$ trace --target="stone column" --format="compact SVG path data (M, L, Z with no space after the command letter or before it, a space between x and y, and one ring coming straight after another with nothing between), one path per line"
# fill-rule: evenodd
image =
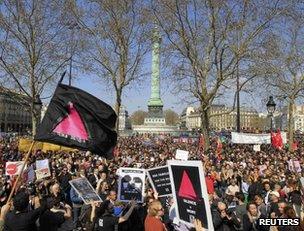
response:
M151 95L149 100L148 105L149 106L163 107L163 103L160 97L160 46L161 38L159 34L159 31L157 27L155 27L153 33L153 38L152 36L153 41L152 50L152 67L151 86Z

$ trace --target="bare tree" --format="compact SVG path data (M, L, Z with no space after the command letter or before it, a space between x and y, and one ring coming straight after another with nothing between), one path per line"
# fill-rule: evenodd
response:
M66 54L65 26L61 24L62 18L62 12L59 10L62 8L64 1L50 1L44 0L38 1L34 0L14 1L5 0L1 1L0 16L0 29L1 33L0 50L1 54L0 59L0 66L7 84L10 84L20 90L21 93L25 95L29 103L32 116L32 131L35 135L37 122L40 117L40 111L36 111L34 107L34 102L36 98L43 94L46 86L55 81L67 61Z
M178 91L188 95L191 98L196 100L200 103L201 125L201 129L205 138L205 142L207 149L209 145L210 119L210 108L216 98L224 95L230 90L235 88L230 86L236 83L235 73L241 61L246 62L250 55L250 52L259 37L269 25L272 19L278 15L278 1L251 1L247 0L231 1L197 0L154 0L153 5L154 15L163 31L168 42L172 65L173 75ZM242 76L242 82L238 90L253 78L251 76Z
M179 115L174 111L170 109L168 109L164 111L165 121L166 119L166 124L171 125L176 125L178 123L179 119Z
M144 124L144 119L148 116L148 112L142 110L138 110L136 111L132 114L130 118L131 120L132 125L140 125Z
M294 113L296 101L304 96L304 52L303 48L304 38L304 17L303 4L299 1L294 1L295 4L291 5L284 12L283 18L275 23L273 27L269 32L267 37L263 42L259 52L256 56L256 64L252 68L261 78L257 79L264 87L259 88L273 94L276 99L287 103L288 107L288 137L290 150L292 150L293 137L294 133Z
M106 0L102 1L89 1L83 6L79 5L75 14L80 25L86 30L88 47L85 60L91 64L91 68L101 79L106 81L115 91L115 110L118 115L122 104L122 96L125 89L142 77L142 66L147 49L150 40L147 36L147 26L143 13L144 1L134 0ZM118 132L119 121L117 121L116 127Z

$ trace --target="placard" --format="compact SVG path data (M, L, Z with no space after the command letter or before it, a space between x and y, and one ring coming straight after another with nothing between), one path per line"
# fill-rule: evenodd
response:
M97 202L101 202L102 201L98 194L96 192L93 187L85 177L80 177L82 178L79 178L69 181L70 184L75 190L82 199L86 205L91 203L91 201Z
M168 166L161 166L163 167L158 167L150 169L147 170L147 174L150 182L154 191L155 191L158 193L158 197L163 197L167 196L172 195L172 191L170 178L169 173Z
M260 150L260 145L254 145L253 148L253 150L257 152L262 150Z
M17 161L15 162L6 162L6 175L12 176L20 174L21 172L22 167L24 163L24 161Z
M36 169L35 171L37 180L45 178L51 176L51 173L49 167L49 160L47 159L43 159L45 160L37 160L36 163Z
M288 167L290 171L300 173L302 172L300 162L297 160L289 160L288 163Z
M193 227L193 223L194 219L199 219L202 223L203 227L207 230L214 230L213 226L211 213L207 191L202 164L202 161L186 161L184 162L171 160L167 162L171 181L172 185L172 191L173 197L176 203L176 214L179 221Z
M182 160L188 160L189 152L190 151L188 151L177 149L176 152L175 159Z
M23 181L27 184L31 182L34 182L35 178L35 173L33 164L29 166L23 173Z
M131 168L120 168L118 172L119 176L118 195L118 200L120 201L127 202L133 199L138 202L142 203L144 202L145 180L145 170L143 169Z

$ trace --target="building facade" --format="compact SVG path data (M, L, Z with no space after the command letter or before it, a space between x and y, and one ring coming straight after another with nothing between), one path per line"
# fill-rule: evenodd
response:
M225 129L226 130L236 130L236 114L237 116L236 110L231 110L233 109L224 105L212 105L210 112L210 129L216 131ZM261 129L258 122L260 120L258 112L254 109L241 107L240 111L240 115L241 129L244 130L254 130ZM183 112L181 116L181 126L189 130L195 130L200 128L201 124L201 119L200 114L197 108L191 107L187 107Z
M1 132L16 132L23 133L31 131L32 123L31 115L30 110L30 105L26 103L25 96L2 87L0 90L0 124ZM29 102L29 100L26 101Z
M295 106L293 111L294 113L294 130L299 132L304 133L304 105L297 105L299 106Z

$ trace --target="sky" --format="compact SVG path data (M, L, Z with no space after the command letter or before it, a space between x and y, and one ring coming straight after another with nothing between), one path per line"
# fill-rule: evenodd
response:
M77 78L72 81L72 85L84 90L102 100L110 105L114 108L115 102L115 91L108 86L98 77L91 74L78 72L74 68L72 74ZM138 84L131 84L130 87L126 88L123 94L122 105L125 106L130 115L137 110L148 110L147 104L150 97L151 89L151 76L150 74ZM183 95L177 95L173 94L173 85L167 77L166 79L166 73L162 65L163 57L160 57L161 97L164 104L164 110L169 109L173 110L179 114L188 106L199 106L197 105L188 105ZM259 112L265 112L266 108L262 101L261 96L249 95L245 93L241 93L241 106L250 107L254 108ZM234 97L233 93L227 93L221 98L214 101L214 104L224 104L231 107ZM146 56L143 67L147 72L151 73L151 64L152 54ZM53 94L54 88L50 87L43 96L50 96ZM68 72L69 68L67 66L67 73L63 82L67 83L69 74ZM46 104L51 99L48 98L43 100ZM230 92L234 91L232 87Z
M122 103L130 114L137 110L148 110L147 104L150 97L151 91L151 75L149 74L146 78L139 83L141 84L134 84L129 87L125 89L123 96ZM115 91L108 86L100 79L98 77L93 75L76 73L77 75L76 79L72 81L72 85L76 87L80 88L86 91L95 96L114 107L115 103ZM180 114L187 105L182 98L182 96L177 96L172 93L172 84L167 81L161 68L160 67L161 89L161 97L164 104L164 110L169 109L173 110L179 114ZM148 55L146 59L143 67L149 72L151 72L151 55ZM68 80L68 72L65 77L65 84ZM49 95L53 92L49 91L48 93ZM77 70L73 70L73 74Z
M82 74L78 73L76 79L72 80L72 85L84 90L102 100L110 105L114 108L115 102L115 91L108 86L96 76L88 74ZM148 75L140 84L132 85L133 87L125 89L123 96L122 103L130 114L137 110L148 110L147 104L150 97L151 89L151 75ZM173 110L179 114L188 106L199 106L197 105L188 105L185 101L184 96L173 94L172 83L167 80L164 73L160 68L161 84L161 97L164 104L164 110L169 109ZM261 113L267 109L262 107L260 97L249 95L241 92L241 106L252 107ZM224 104L227 106L231 106L233 99L233 94L228 94L214 102L214 104ZM53 94L54 88L49 88L43 96L49 96ZM151 62L152 61L147 61L144 67L151 72ZM67 73L63 82L67 84L69 74ZM42 101L47 104L50 98L48 98ZM147 58L151 60L151 56ZM77 70L73 70L74 74Z
M151 88L150 77L149 76L140 86L134 87L131 89L127 89L123 95L122 101L127 111L131 114L137 110L148 110L147 105L150 96ZM110 89L96 77L91 75L85 75L77 77L79 78L71 83L71 84L86 91L95 96L114 107L115 103L115 91ZM164 79L161 83L161 97L164 104L164 110L171 109L180 114L185 107L190 106L197 106L195 105L188 105L183 99L181 95L177 95L173 94L171 86ZM241 93L241 106L252 107L259 111L266 111L261 106L261 99L254 96L243 93ZM216 101L215 100L215 104L224 104L231 107L232 101L232 95L228 95Z
M122 103L130 114L137 110L148 110L147 105L148 101L150 97L151 89L150 78L148 78L139 86L135 87L131 89L127 89L123 95ZM82 89L92 94L107 103L114 107L115 103L115 91L110 89L105 84L100 81L98 81L97 77L91 76L84 77L80 77L72 83L74 86ZM180 114L187 105L181 101L180 97L172 94L171 90L164 81L161 84L161 97L163 101L164 105L164 110L171 109Z

